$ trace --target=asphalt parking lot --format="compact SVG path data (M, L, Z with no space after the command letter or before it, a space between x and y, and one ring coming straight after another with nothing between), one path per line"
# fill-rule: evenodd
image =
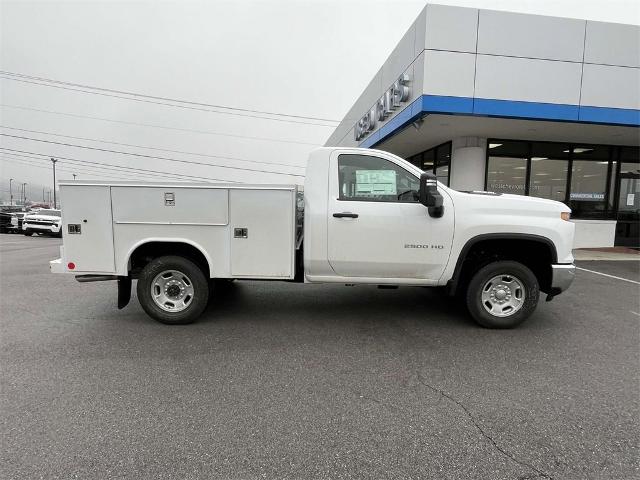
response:
M116 310L115 283L78 284L72 277L50 275L47 262L57 256L59 239L3 234L0 238L1 336L1 477L6 478L213 478L236 479L273 478L337 478L625 479L639 476L640 312L638 284L579 270L573 288L550 303L541 302L534 316L517 330L495 331L478 328L455 303L428 289L379 290L374 287L312 286L270 282L236 282L213 302L202 321L191 326L171 327L154 322L145 315L134 298L126 310ZM640 282L640 262L581 262L582 267Z

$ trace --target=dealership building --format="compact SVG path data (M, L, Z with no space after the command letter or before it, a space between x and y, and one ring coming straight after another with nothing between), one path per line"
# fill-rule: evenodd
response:
M640 176L640 30L639 26L428 4L327 141L326 146L368 147L392 152L437 175L439 181L457 190L482 190L547 198L569 204L576 227L575 247L639 246Z

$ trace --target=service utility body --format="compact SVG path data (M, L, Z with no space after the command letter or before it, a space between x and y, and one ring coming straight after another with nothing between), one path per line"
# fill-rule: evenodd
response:
M215 287L232 280L277 280L310 283L368 284L389 287L405 286L434 287L463 299L472 317L483 327L512 328L528 318L535 309L542 291L549 300L568 288L575 275L572 252L574 224L569 221L570 210L564 203L538 198L483 192L458 192L437 182L435 176L392 154L370 149L344 148L320 148L310 153L303 189L296 185L61 181L63 245L60 258L49 263L53 273L74 274L79 282L117 280L118 308L124 308L130 300L132 280L137 280L137 296L144 310L157 321L170 324L191 323L202 314L211 296L224 291Z

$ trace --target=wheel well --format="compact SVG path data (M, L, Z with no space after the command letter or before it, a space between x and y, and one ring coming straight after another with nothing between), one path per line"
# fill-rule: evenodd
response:
M555 247L547 239L537 238L503 237L505 238L490 238L478 240L466 245L463 249L457 263L453 278L450 283L450 290L453 295L458 289L465 289L474 273L480 268L494 261L509 260L520 262L529 268L537 278L541 291L546 293L551 289L552 272L551 265L556 262L556 256Z
M192 261L201 268L205 275L210 279L211 275L209 264L203 253L196 247L187 243L181 242L169 242L155 241L142 244L135 249L130 255L128 268L130 274L133 278L137 278L141 270L150 262L154 259L162 256L171 255L182 256Z

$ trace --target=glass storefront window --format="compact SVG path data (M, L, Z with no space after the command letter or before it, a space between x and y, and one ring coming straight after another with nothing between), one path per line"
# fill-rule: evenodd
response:
M587 218L602 217L606 210L605 202L608 162L602 161L580 160L574 160L573 163L569 207L573 210L573 216L579 218Z
M568 146L564 144L536 142L532 144L531 155L531 166L529 184L529 195L564 202L566 198L567 179L569 164L568 160L569 156Z
M611 149L607 146L599 146L586 145L582 146L573 146L565 151L571 152L573 157L569 204L573 212L573 216L577 218L604 218L608 215L605 201L607 192L607 178L609 161L611 154Z
M436 151L435 172L438 181L439 181L445 185L449 186L449 171L450 167L451 147L451 143L448 143L437 147Z
M488 190L499 193L505 193L521 195L525 195L525 181L527 165L527 158L499 157L494 157L490 156L488 160L487 183Z
M568 161L566 160L533 157L531 160L531 167L529 191L529 195L536 197L549 199L564 202L566 197L566 190L568 167Z
M504 140L490 140L487 146L488 156L494 156L519 157L524 157L528 156L529 147L528 146L528 142Z
M426 172L432 172L437 176L437 180L448 186L449 184L449 174L451 158L451 141L407 158L408 161L417 166Z
M435 162L435 149L431 149L426 151L423 153L423 162L421 166L422 170L427 172L429 171L433 171L434 166Z

